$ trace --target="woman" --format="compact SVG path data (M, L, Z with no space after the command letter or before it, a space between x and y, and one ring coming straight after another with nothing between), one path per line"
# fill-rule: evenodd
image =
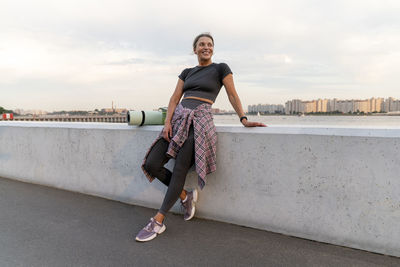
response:
M266 126L262 123L248 121L243 111L239 97L236 92L231 71L227 64L223 63L217 64L212 62L214 43L213 37L206 32L197 36L193 43L193 51L197 56L199 65L194 67L183 70L179 77L176 88L169 102L164 128L151 146L143 161L142 169L150 182L156 177L168 187L166 194L161 207L155 216L151 218L149 222L136 236L136 241L150 241L167 229L163 222L166 214L179 198L184 209L184 220L190 220L194 215L198 193L196 189L189 192L183 189L188 170L194 163L198 177L198 184L203 190L206 175L216 170L216 147L217 137L211 111L211 106L214 102L222 86L226 89L230 102L239 116L241 122L245 127ZM163 167L170 158L175 158L175 165L172 173ZM183 101L179 102L184 93Z

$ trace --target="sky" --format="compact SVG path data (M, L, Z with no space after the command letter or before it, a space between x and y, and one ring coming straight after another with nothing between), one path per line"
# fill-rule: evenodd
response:
M66 110L91 110L111 107L112 100L117 107L139 110L150 110L167 106L182 69L198 65L197 58L192 52L192 43L195 36L203 32L211 32L215 41L213 63L226 62L232 70L236 89L244 109L253 104L282 104L291 99L311 100L320 98L363 99L374 97L400 97L399 83L400 71L400 0L334 0L330 1L310 0L217 1L93 0L34 0L0 0L0 105L7 109L36 109L49 111ZM223 87L212 107L233 110Z

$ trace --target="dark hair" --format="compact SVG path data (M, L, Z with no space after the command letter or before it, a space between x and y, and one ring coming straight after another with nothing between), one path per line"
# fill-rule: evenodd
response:
M193 52L196 48L196 47L198 40L202 37L207 37L211 39L214 46L214 40L210 33L206 32L207 33L202 33L197 36L196 37L193 42Z

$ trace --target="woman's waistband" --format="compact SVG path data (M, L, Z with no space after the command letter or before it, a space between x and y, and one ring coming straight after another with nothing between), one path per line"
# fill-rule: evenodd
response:
M209 119L207 120L212 120L212 111L211 104L205 103L199 105L194 109L185 108L181 103L179 103L176 108L172 119L175 120L179 120L183 118L183 117L187 117L191 115L193 112L194 117L203 117Z
M177 109L179 108L183 110L189 110L189 112L202 112L211 113L212 109L212 105L208 103L204 102L196 106L194 109L188 108L183 105L182 106L182 102L180 102L177 107Z
M201 100L189 98L184 98L186 99L182 99L181 103L184 108L188 108L193 110L195 109L202 104L207 104L212 105L209 103Z

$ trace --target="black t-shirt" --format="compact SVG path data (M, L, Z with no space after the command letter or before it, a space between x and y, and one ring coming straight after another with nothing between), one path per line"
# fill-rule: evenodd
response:
M183 93L184 91L184 97L192 96L204 98L211 100L214 102L223 84L222 81L226 76L232 72L227 64L223 63L213 63L207 66L198 66L191 68L185 68L182 72L178 77L184 82Z

